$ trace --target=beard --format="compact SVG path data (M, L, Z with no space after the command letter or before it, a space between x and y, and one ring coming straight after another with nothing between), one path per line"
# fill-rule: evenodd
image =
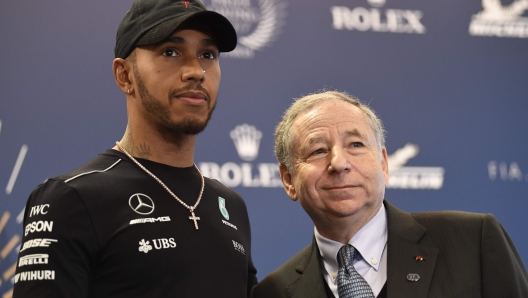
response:
M176 122L171 119L170 110L161 103L163 102L151 94L141 78L134 62L133 66L134 72L137 82L138 91L142 104L147 112L159 119L164 126L175 134L197 135L205 129L209 121L216 106L216 102L211 108L211 101L210 96L206 89L203 88L200 83L194 84L190 84L182 88L171 91L167 100L170 106L173 100L176 95L187 91L196 90L204 92L209 110L206 120L202 121L193 117L186 117L180 121Z

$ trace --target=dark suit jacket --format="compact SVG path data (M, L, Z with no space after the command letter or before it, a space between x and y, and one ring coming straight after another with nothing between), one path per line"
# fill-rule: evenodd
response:
M408 213L398 209L385 201L388 222L387 263L387 298L450 297L487 297L491 298L528 297L528 274L511 239L503 228L492 215L452 211L413 213ZM260 282L253 290L253 298L278 298L283 297L314 298L326 297L324 280L321 272L319 250L314 238L312 243ZM417 281L407 281L408 273L417 273L421 278ZM424 257L424 261L417 261L416 256Z

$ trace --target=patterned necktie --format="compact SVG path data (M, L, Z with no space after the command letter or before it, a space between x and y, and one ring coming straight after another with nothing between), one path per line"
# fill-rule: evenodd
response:
M356 253L356 249L348 244L342 247L339 251L339 269L337 279L338 290L339 298L373 298L375 297L369 285L366 281L354 268L353 263Z

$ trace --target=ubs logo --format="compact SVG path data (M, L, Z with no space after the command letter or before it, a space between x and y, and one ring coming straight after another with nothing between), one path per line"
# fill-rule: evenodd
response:
M137 213L142 215L146 215L151 214L154 210L154 203L152 199L146 195L140 193L136 193L129 198L129 204L132 209L133 210Z

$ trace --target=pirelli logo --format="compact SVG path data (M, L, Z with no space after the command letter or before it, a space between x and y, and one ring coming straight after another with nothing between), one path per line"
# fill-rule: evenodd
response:
M33 255L29 255L22 257L20 257L19 262L19 267L21 267L27 265L29 265L48 264L48 260L49 256L48 254L31 254Z

